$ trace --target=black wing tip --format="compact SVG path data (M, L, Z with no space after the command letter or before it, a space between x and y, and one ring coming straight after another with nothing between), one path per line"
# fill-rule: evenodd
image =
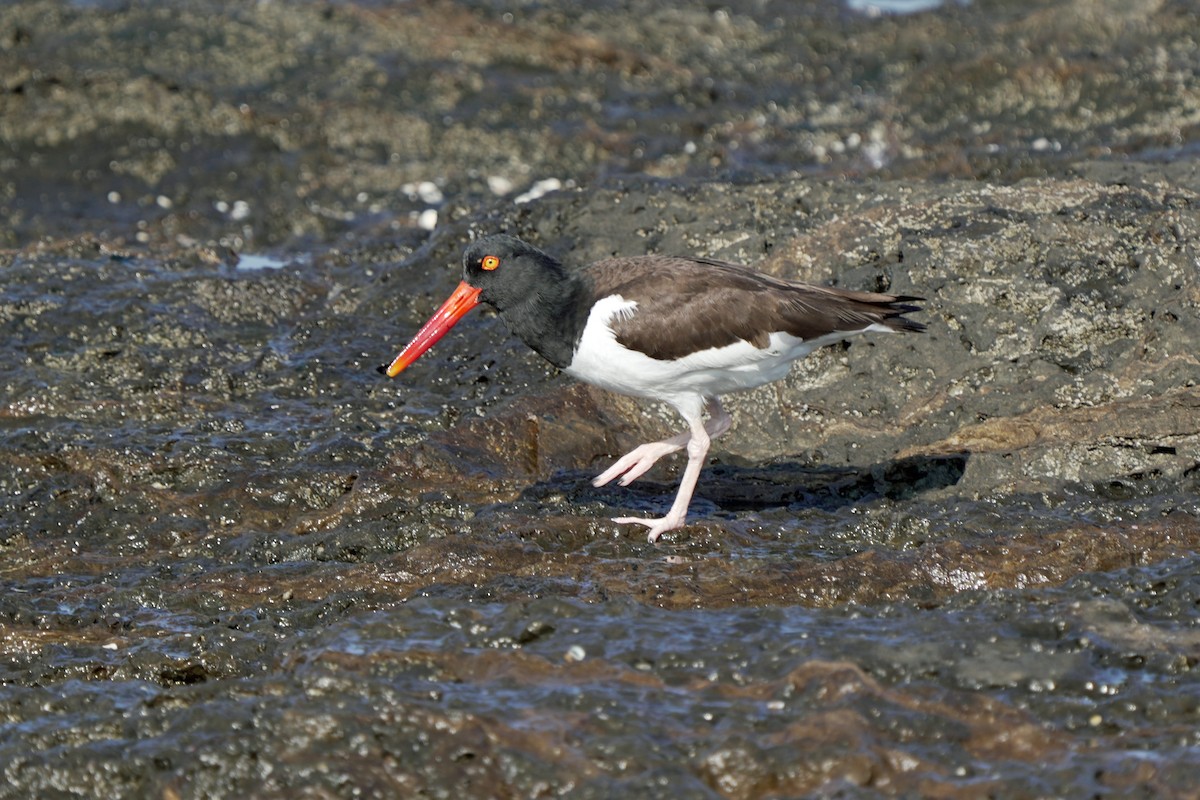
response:
M904 314L920 312L924 310L922 306L917 305L913 303L922 302L926 299L918 296L900 295L895 297L888 305L890 313L885 323L889 327L898 332L922 333L927 330L927 326L923 323L911 320L903 316Z
M888 320L886 324L894 330L898 332L911 333L923 333L928 329L925 324L902 317L896 317Z

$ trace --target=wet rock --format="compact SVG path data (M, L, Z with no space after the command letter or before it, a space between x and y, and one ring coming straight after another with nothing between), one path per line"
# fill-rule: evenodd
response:
M866 17L828 3L495 6L464 2L166 7L29 0L0 8L0 325L7 355L0 372L0 796L698 796L1193 796L1195 789L1200 446L1196 10L1190 3L956 3L924 14ZM925 296L927 335L863 338L813 354L784 381L728 400L736 421L703 474L689 526L655 548L609 519L628 512L662 513L674 491L679 461L668 459L632 486L592 488L589 479L630 446L677 430L675 412L573 384L516 343L493 314L475 312L396 383L376 373L453 286L464 241L498 229L520 234L576 265L614 253L687 252L740 261L784 277Z
M1039 9L1016 3L949 5L932 13L865 18L820 1L782 7L735 1L716 11L703 4L646 5L633 11L574 3L505 9L462 2L421 3L394 9L365 6L251 6L232 13L224 5L199 1L185 10L118 4L98 8L32 0L0 9L1 136L10 154L0 165L0 205L8 221L5 244L83 230L132 244L203 242L236 249L276 246L293 238L388 237L418 230L424 213L454 218L500 191L514 199L545 178L591 186L607 175L642 173L664 178L751 177L783 173L1003 179L1065 173L1082 157L1128 154L1165 158L1194 155L1196 9L1186 2L1126 4L1081 0Z

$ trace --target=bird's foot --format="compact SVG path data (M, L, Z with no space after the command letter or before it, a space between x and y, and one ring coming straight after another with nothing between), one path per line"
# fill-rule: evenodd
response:
M650 469L657 460L666 455L681 450L683 446L669 440L640 445L617 461L607 470L592 480L592 485L596 487L603 486L618 476L622 476L618 484L625 487Z
M620 524L639 524L649 528L647 539L649 543L654 544L664 532L683 527L685 520L685 514L678 517L669 513L667 516L659 519L654 519L627 517L613 518L613 522Z

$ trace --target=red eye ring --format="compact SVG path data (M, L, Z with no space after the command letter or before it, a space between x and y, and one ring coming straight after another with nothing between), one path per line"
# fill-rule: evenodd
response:
M487 255L482 259L481 264L482 269L489 271L494 270L500 265L500 259L493 255Z

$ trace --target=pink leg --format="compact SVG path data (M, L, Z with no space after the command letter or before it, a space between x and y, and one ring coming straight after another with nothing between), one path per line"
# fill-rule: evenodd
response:
M621 458L608 469L591 481L595 487L603 486L619 475L623 476L618 483L622 486L628 485L647 471L662 457L686 447L693 436L689 430L680 434L658 442L642 444ZM709 439L714 439L725 433L730 427L732 419L720 404L719 399L714 397L707 400L707 407L710 417L703 427Z
M699 415L697 414L688 419L691 430L687 444L688 460L676 497L667 515L660 519L626 517L616 518L612 521L622 524L630 523L645 525L648 529L648 541L653 544L663 533L683 526L686 520L687 511L710 445L710 437Z
M707 423L702 421L700 398L696 397L694 402L676 406L688 425L689 431L659 442L642 445L621 459L592 483L602 485L618 475L625 474L620 483L626 485L649 469L658 458L687 446L688 460L674 501L667 515L660 519L626 517L614 518L615 522L622 524L631 523L645 525L648 529L648 542L655 543L662 533L684 526L687 511L707 455L712 439L725 433L731 427L732 419L715 396L704 401L709 414Z

